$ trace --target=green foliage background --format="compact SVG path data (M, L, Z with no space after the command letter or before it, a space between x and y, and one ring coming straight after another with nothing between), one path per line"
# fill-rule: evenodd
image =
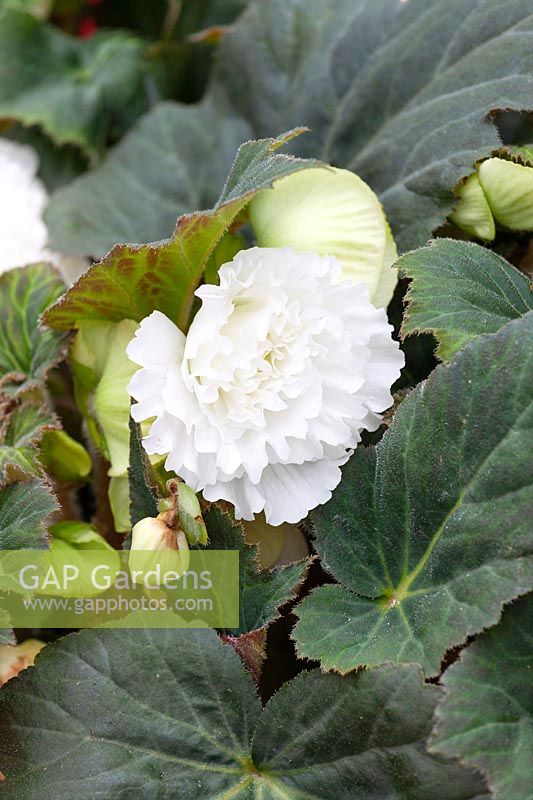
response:
M326 162L355 171L380 195L398 245L401 280L388 312L406 352L406 365L387 432L380 431L356 450L331 501L311 514L304 527L313 558L266 571L226 508L205 511L209 547L239 549L241 556L241 620L236 630L39 632L53 640L30 669L0 689L0 796L6 800L111 798L305 800L465 800L533 798L527 765L533 753L531 658L533 388L531 238L500 229L490 250L471 241L448 221L457 184L504 144L528 145L533 141L533 11L530 0L320 0L102 0L0 0L0 121L3 136L35 146L41 158L40 174L52 195L45 216L53 249L98 262L68 291L55 270L47 264L28 265L0 275L0 549L50 547L50 524L59 518L88 520L114 547L129 546L114 529L108 503L105 459L85 437L85 422L75 403L67 358L70 333L86 321L140 320L157 307L185 329L194 311L193 292L233 245L226 231L246 218L246 205L257 192L285 174ZM133 520L154 513L164 477L145 462L133 424L128 477ZM65 480L44 456L43 438L60 429L90 450L91 471ZM0 619L0 643L16 641L8 620Z

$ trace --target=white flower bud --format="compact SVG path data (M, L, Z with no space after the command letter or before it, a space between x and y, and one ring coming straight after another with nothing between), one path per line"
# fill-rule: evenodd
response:
M190 562L190 554L186 535L183 531L170 529L163 519L147 517L139 521L132 529L132 538L129 561L130 572L137 571L141 573L145 573L153 568L158 562L163 563L166 569L172 569L182 574L188 570ZM135 582L144 583L142 575L135 578ZM152 558L150 552L155 553ZM162 557L167 552L168 556ZM172 553L176 553L173 558Z

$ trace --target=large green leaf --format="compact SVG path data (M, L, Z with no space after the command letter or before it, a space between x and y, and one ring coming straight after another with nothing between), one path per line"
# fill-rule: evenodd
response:
M44 380L49 369L65 356L66 335L42 330L39 325L40 314L64 292L64 285L58 274L52 267L45 264L38 264L13 270L0 274L0 389L11 393Z
M270 136L298 125L307 125L312 131L295 144L295 153L316 157L356 171L380 195L401 251L425 244L432 231L443 223L455 203L453 189L459 180L473 171L475 162L501 145L491 114L496 110L532 108L533 87L533 11L530 0L428 0L328 0L254 0L219 46L216 74L200 108L219 140L226 142L235 135L237 120L251 128L250 137ZM86 179L71 194L73 227L67 231L60 217L65 201L50 218L56 247L78 253L99 252L147 212L137 188L135 205L125 193L113 192L114 205L106 223L89 238L93 251L88 251L82 220L90 226L95 202L84 213L84 203L90 193L96 198L97 184ZM191 146L188 136L195 135L190 108L177 106L171 123L180 132L189 124L189 132L179 142L177 152L187 154ZM122 168L128 170L130 186L144 183L147 167L124 150ZM203 148L194 162L205 176L210 170L204 160L220 162L225 158L218 145L208 154ZM114 157L97 177L108 186L117 164ZM149 202L158 206L170 196L166 187L154 195L148 182ZM175 197L170 198L176 214L183 209ZM149 155L152 168L158 170L157 158ZM170 148L177 139L169 133Z
M29 482L15 482L0 489L0 550L19 549L41 549L47 547L45 529L47 518L58 509L57 503L49 489L42 481L34 480Z
M122 32L99 33L87 40L69 37L55 26L39 21L29 14L6 8L0 16L0 117L42 127L57 144L74 144L94 158L104 148L109 137L119 137L148 106L143 63L143 42L130 34Z
M79 253L102 257L118 242L152 242L168 237L175 227L177 217L183 213L212 206L217 197L239 143L250 137L249 127L242 122L228 118L222 129L211 105L188 106L167 102L158 105L141 119L101 165L55 195L46 212L45 218L51 233L52 245L62 252Z
M258 0L243 14L234 34L221 46L218 78L236 108L244 108L244 116L252 122L255 135L265 135L297 124L310 126L314 135L298 144L298 151L350 168L366 180L380 196L401 249L423 244L453 207L453 187L461 177L471 173L476 160L501 144L489 115L497 108L516 109L531 108L533 84L533 8L528 0L436 0L379 0L333 0L326 4L319 0L273 0L267 4Z
M179 219L173 236L167 241L146 245L117 245L103 261L93 266L44 317L46 323L58 329L75 328L81 320L94 319L120 321L127 318L140 321L157 308L182 328L186 327L192 305L193 293L199 282L209 257L217 243L242 209L260 189L270 186L275 179L300 169L315 165L314 161L300 160L273 152L301 131L292 131L277 138L247 142L240 147L218 202L212 210L185 215Z
M533 311L521 319L510 322L496 334L475 338L449 366L440 366L400 404L390 428L376 447L359 448L344 470L343 479L329 503L314 512L318 551L324 564L343 585L319 587L296 608L300 621L294 632L300 654L321 660L323 668L347 671L366 663L418 661L428 675L438 674L445 651L498 620L503 604L533 586L531 507L533 428Z
M501 622L478 639L444 675L445 695L437 710L437 722L432 743L432 750L448 756L458 756L465 762L480 769L488 775L495 797L501 800L531 800L533 793L531 778L531 760L533 756L533 696L531 690L531 668L533 661L533 637L531 631L531 620L533 616L533 595L519 600L505 610Z
M423 684L416 667L386 668L345 677L306 672L281 689L262 711L251 679L230 646L222 644L213 631L86 631L45 648L34 667L3 688L0 698L0 762L6 778L0 785L0 796L16 800L77 800L81 797L181 800L246 800L351 800L376 798L406 800L473 800L487 797L480 777L460 765L426 753L425 744L440 689Z
M39 476L42 472L39 456L38 446L46 430L56 429L60 427L59 423L49 411L43 407L39 402L21 399L0 405L0 485L18 479L23 479L28 476Z
M239 628L228 631L233 635L240 635L260 628L278 616L278 608L292 597L298 586L303 580L309 564L308 559L288 565L267 570L261 570L257 558L257 547L246 543L242 526L217 507L213 506L203 514L208 534L208 548L216 550L238 550L240 555L239 563L240 579L240 596L239 607L240 623Z
M407 296L408 305L403 320L402 335L431 331L439 341L437 353L446 362L470 340L480 334L496 332L511 319L518 318L533 309L533 294L530 280L499 255L476 244L445 239L434 240L427 246L405 255L397 262L398 268L412 280Z

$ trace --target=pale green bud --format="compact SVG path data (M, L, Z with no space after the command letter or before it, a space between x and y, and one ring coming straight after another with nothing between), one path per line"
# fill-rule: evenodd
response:
M260 191L249 205L250 220L260 247L292 247L297 251L336 256L343 266L341 279L367 283L371 299L374 305L385 307L390 302L397 280L397 270L390 267L398 257L396 247L382 207L377 197L367 184L352 172L336 168L313 168L299 171L276 181L273 188Z
M456 191L458 202L454 211L450 216L451 221L464 231L476 237L486 241L492 241L495 236L495 225L493 215L480 182L478 174L474 173L468 177L464 183L460 184Z
M533 231L533 167L520 164L499 158L490 158L480 164L478 171L480 183L486 196L493 215L497 222L511 230L520 231Z
M466 232L486 241L492 241L496 234L495 222L504 227L516 231L533 231L533 154L529 148L509 148L509 156L524 162L519 164L505 158L493 157L481 162L476 171L457 187L456 194L459 200L454 212L450 216L450 220Z
M207 530L201 512L200 506L197 495L186 483L179 482L176 489L177 497L177 510L179 525L187 537L188 542L193 545L197 544L204 545L207 543Z

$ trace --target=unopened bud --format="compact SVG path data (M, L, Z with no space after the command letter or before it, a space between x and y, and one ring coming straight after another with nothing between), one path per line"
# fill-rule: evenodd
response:
M492 241L496 234L495 222L508 229L521 232L533 230L533 151L529 148L506 148L506 157L492 157L480 163L476 171L457 187L456 193L459 200L450 220L468 233L486 241Z
M178 548L176 533L166 525L164 521L157 518L148 517L139 521L132 529L132 537L131 550L144 550L148 551L159 550L177 550Z
M177 508L180 527L185 533L190 544L198 544L204 546L207 542L207 530L203 518L201 514L201 510L197 495L187 484L181 482L178 487L178 503Z
M133 578L136 583L144 583L144 574L156 568L159 563L163 570L172 570L182 574L188 570L190 561L189 549L186 535L183 531L170 528L163 519L147 517L141 520L133 527L129 564L131 574L140 573Z

